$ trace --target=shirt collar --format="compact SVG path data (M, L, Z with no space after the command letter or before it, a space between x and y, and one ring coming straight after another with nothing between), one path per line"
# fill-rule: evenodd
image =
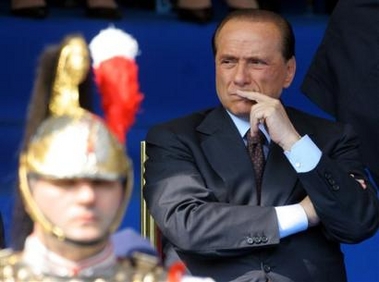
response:
M246 120L236 116L227 110L227 114L228 113L240 134L243 139L250 128L250 123ZM265 136L269 144L271 140L271 139L264 125L263 124L259 124L258 126L261 131Z

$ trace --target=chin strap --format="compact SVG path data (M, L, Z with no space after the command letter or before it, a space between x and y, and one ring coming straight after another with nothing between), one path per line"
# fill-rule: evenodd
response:
M108 234L96 239L87 241L83 241L74 239L72 239L66 236L64 239L64 241L73 245L80 247L89 247L98 245L101 243L106 242L109 238L109 234Z

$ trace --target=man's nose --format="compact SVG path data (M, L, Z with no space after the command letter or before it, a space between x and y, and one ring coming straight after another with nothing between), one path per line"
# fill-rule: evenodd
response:
M246 65L247 64L242 63L238 63L235 70L234 79L234 83L237 85L244 85L249 84L251 80L250 75L250 74Z
M80 181L77 185L77 194L80 201L85 202L94 202L96 198L96 194L94 186L90 181Z

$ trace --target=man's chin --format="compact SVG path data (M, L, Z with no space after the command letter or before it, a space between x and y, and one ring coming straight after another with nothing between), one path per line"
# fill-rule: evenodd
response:
M79 244L85 244L83 245L90 244L95 244L100 243L107 239L108 235L101 232L92 232L84 231L77 234L78 233L66 234L66 240L68 241L75 242Z
M234 115L240 118L244 119L249 120L250 112L250 108L247 109L246 107L244 108L238 107L240 108L233 108L230 112Z

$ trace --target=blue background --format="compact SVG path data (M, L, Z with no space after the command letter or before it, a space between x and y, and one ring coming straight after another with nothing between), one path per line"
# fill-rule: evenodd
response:
M135 167L135 183L131 202L122 226L129 226L139 231L140 227L140 155L139 142L144 139L147 129L153 124L219 103L214 88L214 74L213 59L210 46L210 39L216 23L201 25L179 22L172 13L158 14L151 10L124 9L125 19L113 23L116 27L121 28L133 35L138 40L141 52L137 59L139 69L140 87L145 96L137 121L128 135L127 147ZM85 19L83 9L64 10L53 8L48 19L40 20L17 19L8 16L4 7L0 6L0 44L0 93L1 97L0 124L0 205L8 237L13 197L12 197L17 170L17 155L22 135L26 109L34 78L34 73L38 56L46 45L59 42L66 34L80 32L88 41L111 23L107 21ZM285 103L305 110L311 113L327 117L328 116L313 104L298 89L313 55L323 35L328 19L327 15L317 15L304 11L300 13L288 12L287 17L293 24L297 40L297 74L292 85L282 96ZM355 282L370 282L379 281L379 235L357 245L343 245L346 258L349 280Z

